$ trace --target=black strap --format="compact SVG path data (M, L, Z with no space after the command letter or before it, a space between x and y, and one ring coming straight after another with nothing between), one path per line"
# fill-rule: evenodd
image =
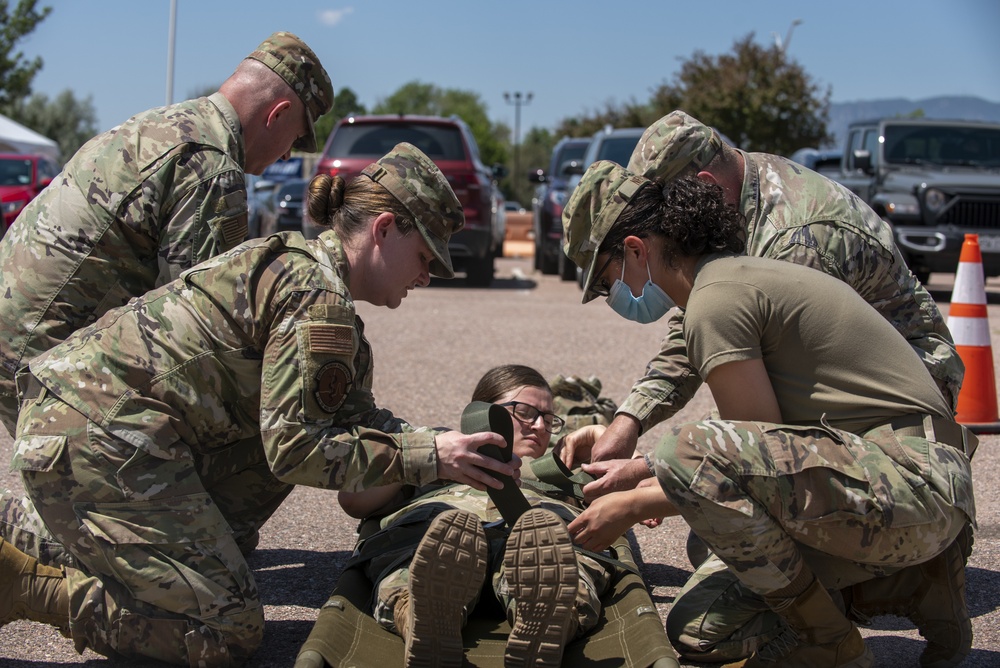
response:
M513 435L513 423L509 412L502 406L485 402L471 402L463 412L461 420L462 432L468 434L490 431L500 434L506 441L507 447L502 449L492 443L480 447L479 451L486 456L508 463L512 459ZM530 509L530 505L512 477L489 473L504 484L503 489L487 488L487 492L507 524L511 527L523 513Z
M946 444L959 450L965 454L971 459L978 445L978 438L965 427L953 421L933 416L921 414L911 414L892 419L890 424L897 436L908 437L916 437Z

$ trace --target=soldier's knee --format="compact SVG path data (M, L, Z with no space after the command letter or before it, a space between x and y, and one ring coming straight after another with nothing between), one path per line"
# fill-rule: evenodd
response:
M128 657L146 657L177 665L202 666L206 668L228 668L243 665L254 653L263 641L264 625L263 608L257 607L236 615L204 620L155 618L128 612L123 613L117 625L118 633L113 635L114 640L107 645L92 637L86 644L99 653L110 655L109 650Z
M221 637L221 642L228 657L228 662L221 661L226 657L219 656L220 662L214 665L225 666L238 666L243 664L256 652L263 640L264 632L264 616L262 607L257 607L236 615L228 616L223 623L215 629ZM200 665L200 663L192 663L189 665Z
M702 654L711 643L702 637L701 631L705 613L704 609L698 610L691 606L685 605L685 597L676 599L666 618L665 628L670 641L682 656L690 656Z

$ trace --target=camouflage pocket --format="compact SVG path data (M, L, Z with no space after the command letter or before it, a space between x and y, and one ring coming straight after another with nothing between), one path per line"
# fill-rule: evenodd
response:
M14 452L10 466L11 471L49 472L64 452L68 438L63 435L36 435L28 434L17 439L14 445Z
M249 568L231 535L231 529L207 493L153 501L100 504L76 504L75 511L84 534L89 535L94 553L88 564L89 568L120 583L139 601L172 612L202 619L226 614L231 615L256 605L256 590Z
M770 499L769 511L789 525L824 523L833 524L867 522L882 512L882 501L873 492L868 473L840 432L820 426L762 425L762 435L766 451L779 478L777 497Z
M299 355L297 372L301 378L302 388L302 402L305 418L327 418L341 410L361 379L356 378L355 355L359 345L359 336L352 325L326 321L309 321L295 324Z

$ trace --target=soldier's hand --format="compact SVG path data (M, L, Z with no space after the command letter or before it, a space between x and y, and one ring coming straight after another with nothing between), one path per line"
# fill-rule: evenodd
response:
M520 479L520 459L514 456L508 464L479 453L478 448L490 443L502 448L508 447L503 437L493 432L479 432L472 434L464 434L455 430L436 434L435 441L438 459L438 475L440 479L445 479L469 485L484 492L488 487L501 489L504 484L487 471L511 476L516 480Z
M603 425L588 425L570 433L563 438L559 448L558 455L567 468L571 469L583 463L591 461L591 452L594 445L608 428Z
M586 550L600 551L605 549L635 524L636 518L633 514L632 501L628 492L610 493L594 501L576 518L567 527L575 543Z
M646 518L672 516L677 514L676 508L666 498L662 490L658 487L649 486L636 489L608 494L594 501L576 518L568 525L568 529L575 543L586 549L597 551L605 549L636 523Z
M583 491L585 500L592 501L601 496L614 492L629 490L636 488L642 480L650 478L650 472L642 457L629 459L616 459L586 464L581 467L584 471L594 476L596 480L584 486Z
M633 417L627 414L618 414L606 430L597 440L592 449L590 460L594 462L611 459L620 459L629 457L634 453L641 428L639 422Z

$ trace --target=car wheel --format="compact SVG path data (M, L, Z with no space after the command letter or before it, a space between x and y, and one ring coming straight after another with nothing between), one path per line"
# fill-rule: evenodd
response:
M489 287L493 280L495 273L494 261L492 255L488 257L476 260L470 260L466 272L466 281L468 285L476 287Z
M558 255L558 270L561 280L568 281L574 281L577 277L577 266L564 253L560 252Z
M539 269L543 275L552 275L557 274L559 270L558 261L554 256L550 249L546 249L542 248L540 252Z

